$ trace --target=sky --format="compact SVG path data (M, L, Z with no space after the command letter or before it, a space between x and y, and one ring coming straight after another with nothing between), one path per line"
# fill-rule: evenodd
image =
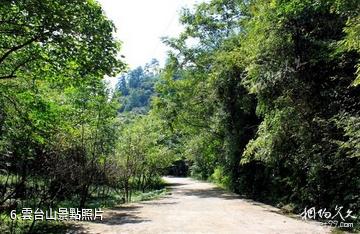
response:
M117 30L115 34L116 38L122 41L122 45L120 54L126 57L124 59L130 69L142 66L151 61L152 58L156 58L162 67L166 59L166 51L170 49L161 42L161 37L168 36L173 37L178 35L183 29L179 22L179 13L183 7L192 7L204 0L98 0L108 18L113 21ZM104 77L107 83L109 88L113 89L118 81L117 77Z
M113 21L117 29L116 38L121 40L123 44L120 54L125 55L125 61L131 69L139 66L144 65L153 58L157 58L162 66L165 62L167 47L161 43L160 38L164 36L177 36L182 30L182 26L178 23L179 13L182 7L191 7L195 4L201 2L201 0L98 0L109 19Z

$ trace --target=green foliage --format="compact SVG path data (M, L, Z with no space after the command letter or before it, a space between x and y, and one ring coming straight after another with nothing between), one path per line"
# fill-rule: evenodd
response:
M225 175L224 170L222 167L219 167L215 168L213 173L210 177L210 180L221 186L221 187L228 188L231 186L230 183L231 180L229 176L227 175Z
M112 182L107 172L111 166L106 158L114 154L118 131L117 111L119 107L102 80L105 75L111 75L123 69L123 63L117 59L119 44L113 37L114 26L104 15L98 3L91 0L79 0L67 1L61 4L54 1L6 1L0 5L0 163L0 213L24 207L55 207L62 201L75 199L77 207L84 207L92 195L90 189L102 186L110 186ZM33 229L40 225L34 225L30 222L22 228Z
M0 55L0 79L13 79L20 76L23 73L34 76L35 70L38 77L46 77L52 74L51 79L55 78L61 74L67 73L70 69L72 72L71 79L85 77L92 74L100 77L104 74L112 74L121 67L121 62L116 59L119 43L114 40L112 34L114 30L114 26L104 15L98 3L88 0L75 0L67 1L63 4L49 0L45 1L31 0L12 1L8 0L4 0L0 7L1 16Z
M135 194L133 200L135 202L142 201L146 201L160 198L165 195L167 194L167 193L166 189L158 189L160 190L155 190L148 192Z
M25 220L20 220L12 221L8 216L0 214L0 231L3 233L29 233L25 230L29 230L31 224L32 223ZM50 223L46 221L39 221L37 225L34 228L32 233L66 233L70 228L74 229L75 227L71 224L64 224L64 222L59 221L55 221Z
M181 20L186 29L178 38L164 39L175 50L170 54L167 66L157 87L159 95L153 100L153 109L168 123L179 152L191 162L192 175L205 179L209 178L236 191L268 202L294 204L295 212L310 206L334 208L338 203L359 213L360 168L359 151L359 115L360 105L358 81L359 69L359 1L305 1L299 0L283 1L279 0L269 1L256 0L244 1L215 0L197 5L196 10L184 10Z
M126 74L121 76L117 85L117 89L120 93L120 97L119 100L121 104L120 112L132 112L140 114L144 114L148 112L150 108L150 103L151 99L155 94L154 86L158 79L160 70L158 60L154 59L143 67L139 67L135 69L130 71Z
M286 188L293 193L285 199L297 203L302 207L310 204L332 207L339 203L354 207L352 202L344 198L356 193L358 186L353 180L358 181L359 162L353 159L357 147L346 148L346 144L354 144L357 140L356 125L337 124L339 118L357 119L359 101L357 88L351 87L356 72L354 68L359 55L349 51L338 50L337 45L344 40L343 32L347 22L340 13L332 11L331 1L317 2L292 1L288 2L274 1L270 4L262 3L258 11L253 11L254 16L246 25L248 30L244 40L243 50L247 57L247 68L248 74L246 83L249 84L249 89L257 95L258 101L257 111L264 119L260 125L257 135L247 146L242 162L246 164L253 160L261 160L274 171L274 186ZM332 188L329 182L345 184L338 190ZM345 175L341 168L351 165ZM285 190L275 192L281 197L285 194ZM341 191L342 196L334 196Z
M343 16L347 17L346 26L343 30L346 34L345 38L340 42L341 48L350 51L356 51L358 54L360 50L360 8L359 3L355 0L351 0L347 1L335 1L334 8L333 6L334 11ZM355 79L353 84L356 86L360 84L360 65L359 60L356 66L357 71L356 72L357 76Z
M359 61L360 57L359 34L360 5L358 0L274 0L268 1L258 0L244 1L214 0L200 4L193 10L184 9L180 18L185 28L178 38L164 38L164 42L172 48L165 68L161 73L156 60L130 71L120 78L115 95L111 96L102 81L103 75L111 75L125 67L116 57L119 45L112 36L114 25L107 20L98 4L91 0L71 0L60 4L49 0L10 1L5 0L0 8L0 209L6 211L23 206L49 206L71 201L77 202L82 208L86 204L100 204L95 198L103 197L127 202L138 198L147 199L163 192L152 192L144 196L137 193L160 188L160 175L175 161L186 160L194 177L209 179L236 192L264 201L291 205L288 209L296 212L310 206L331 209L338 205L352 210L359 215L360 199L360 130Z
M129 123L124 124L120 134L116 152L111 159L113 165L114 175L124 192L125 201L131 201L133 191L144 191L156 188L160 184L159 177L164 169L170 166L174 159L172 150L168 147L166 129L164 129L163 121L162 121L150 113L150 114L144 116L136 115L130 120L124 119Z

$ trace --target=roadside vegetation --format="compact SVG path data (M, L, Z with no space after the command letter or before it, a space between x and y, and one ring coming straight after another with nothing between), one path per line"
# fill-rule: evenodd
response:
M148 199L162 192L161 176L168 171L185 173L183 169L189 167L188 175L202 179L209 179L234 192L265 202L289 208L290 212L301 213L307 206L334 211L337 206L343 206L343 215L349 209L354 217L360 217L360 4L357 0L252 0L248 1L214 0L199 4L192 9L183 9L180 18L185 30L176 38L163 38L164 43L171 47L165 67L161 70L156 60L130 71L118 55L122 44L113 38L114 27L95 0L71 0L62 2L51 0L3 0L0 5L0 219L0 232L30 232L47 225L58 229L64 223L11 221L9 214L13 209L18 212L25 207L48 209L62 207L106 207L143 198ZM114 93L104 82L104 76L113 76L121 74ZM347 217L347 221L359 226L359 218Z
M360 2L355 0L332 0L318 1L282 0L266 1L261 0L245 1L215 0L200 4L193 9L183 9L180 19L185 28L179 38L165 38L164 42L172 48L158 88L159 95L153 99L153 108L170 127L180 153L188 161L191 176L202 179L209 179L237 193L281 207L291 207L292 212L299 214L306 208L326 209L336 213L335 208L343 206L342 212L351 211L354 217L360 217L360 150L360 90L359 79L360 39L359 22ZM348 217L346 221L356 225L359 219Z
M72 0L61 3L56 1L21 0L17 1L4 0L0 6L0 184L0 233L34 232L46 223L10 219L10 212L15 209L19 216L21 209L27 207L44 209L64 207L75 208L106 207L130 201L134 198L144 197L150 198L149 191L162 189L160 174L170 163L171 154L165 142L166 138L159 134L163 128L161 120L129 113L119 117L123 105L127 103L119 100L118 92L112 93L102 79L106 75L111 76L127 70L125 63L117 58L121 43L113 39L114 24L107 19L98 3L91 0ZM61 222L54 223L48 222L50 226L60 226Z

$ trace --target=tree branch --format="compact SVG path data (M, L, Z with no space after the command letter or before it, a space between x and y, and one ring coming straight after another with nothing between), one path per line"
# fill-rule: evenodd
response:
M7 79L16 78L17 76L15 74L20 68L33 59L35 58L32 56L30 56L30 57L17 65L12 71L9 75L1 76L0 75L0 80L3 79Z
M37 36L35 37L34 37L24 43L14 47L9 50L4 54L0 57L0 65L11 53L21 49L26 46L39 39L40 37L41 36Z
M0 80L8 79L15 78L17 77L14 75L7 75L5 76L0 76Z

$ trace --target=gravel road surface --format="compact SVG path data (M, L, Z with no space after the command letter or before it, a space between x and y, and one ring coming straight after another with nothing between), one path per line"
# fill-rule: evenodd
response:
M164 177L171 189L169 194L159 199L155 200L129 204L129 205L108 209L104 212L103 221L96 223L92 222L86 223L82 223L77 233L102 233L100 234L121 233L212 233L227 234L225 233L250 234L273 234L278 233L301 234L330 233L330 228L318 225L320 223L304 221L300 219L291 218L281 214L278 209L264 204L241 198L235 194L230 193L218 188L211 183L201 182L188 178Z

